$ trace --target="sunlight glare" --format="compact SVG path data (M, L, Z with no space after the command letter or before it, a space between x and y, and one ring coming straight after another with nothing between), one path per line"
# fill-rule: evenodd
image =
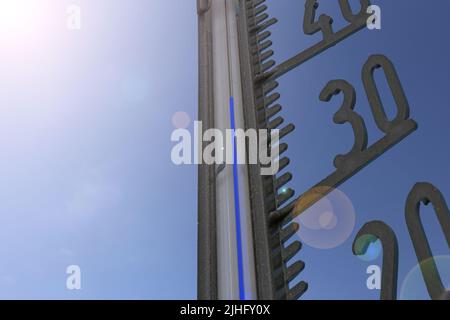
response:
M31 33L36 26L37 1L33 0L0 0L0 38L5 39L14 39Z

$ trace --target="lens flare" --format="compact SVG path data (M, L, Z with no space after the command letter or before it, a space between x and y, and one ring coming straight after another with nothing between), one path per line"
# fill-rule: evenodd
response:
M317 249L331 249L337 247L345 242L351 234L355 225L355 211L349 198L344 193L337 189L334 190L294 220L301 225L298 234L299 238L306 244Z
M426 288L426 287L420 266L418 263L407 275L404 280L401 287L399 298L401 300L430 300L430 297ZM438 270L439 270L441 279L444 284L448 284L446 288L448 290L450 290L450 256L438 256L434 258ZM424 264L428 263L425 260ZM444 292L442 299L444 299Z
M335 228L337 224L337 218L334 213L330 211L325 211L327 212L322 213L319 218L319 224L322 229L331 230Z
M177 129L184 129L188 128L191 122L191 118L190 117L186 112L178 111L172 117L172 122L173 126Z
M367 248L366 252L362 255L358 255L358 258L362 260L362 261L369 262L376 260L380 255L382 251L382 244L380 240L376 237L372 235L362 235L361 237L357 239L357 243L363 244L368 243L370 244Z
M0 38L5 39L13 38L18 36L21 34L31 32L36 21L35 16L37 10L36 9L37 2L34 0L0 0Z

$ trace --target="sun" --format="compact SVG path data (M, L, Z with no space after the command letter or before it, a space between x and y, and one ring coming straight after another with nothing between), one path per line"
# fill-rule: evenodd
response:
M36 21L35 17L37 1L33 0L0 0L0 36L3 38L13 38L22 36L25 34L32 32Z

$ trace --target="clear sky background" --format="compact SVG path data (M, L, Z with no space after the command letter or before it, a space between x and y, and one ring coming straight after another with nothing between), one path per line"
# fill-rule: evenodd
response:
M170 161L172 118L177 111L184 111L194 120L197 115L197 30L196 1L124 0L2 0L0 7L16 3L28 3L16 11L24 25L0 25L0 278L0 298L117 299L196 299L197 194L195 166L176 166ZM346 183L327 200L339 221L349 221L349 235L333 234L333 230L308 239L300 255L307 265L300 278L310 283L310 288L305 298L376 299L380 293L366 288L366 266L381 263L381 258L367 263L351 254L351 243L356 233L366 221L382 219L397 232L400 251L399 292L403 284L413 288L418 295L424 295L423 281L415 268L417 263L404 219L404 205L409 191L417 181L429 181L436 185L450 202L450 153L448 149L449 128L446 120L450 115L447 91L450 50L447 37L450 3L445 0L426 2L402 0L374 0L382 9L382 31L364 30L282 78L280 85L284 115L296 124L298 130L288 138L294 180L291 185L299 194L330 173L335 154L346 152L353 142L349 127L335 125L331 120L341 101L321 103L318 94L329 80L343 78L354 84L358 94L357 110L365 117L371 142L380 137L374 125L360 79L361 67L371 53L384 53L394 62L410 102L412 118L419 122L419 130ZM276 61L280 62L317 42L320 36L305 36L301 28L304 0L269 0L270 13L281 21L272 28ZM432 210L425 209L424 219L435 255L449 255L449 251ZM72 32L66 28L66 7L75 3L82 8L82 30ZM82 269L82 291L66 290L66 268L74 263ZM320 9L335 17L337 28L343 25L335 2L330 1ZM333 249L317 249L327 237L335 237L343 243ZM383 97L391 99L384 83L380 81ZM444 257L442 271L450 270L448 261ZM443 273L443 281L450 284L450 276Z
M0 298L143 298L196 298L196 167L175 167L170 160L172 123L172 115L180 109L196 117L197 103L197 41L196 10L194 1L98 0L66 1L24 0L36 3L32 30L13 29L16 34L13 40L2 34L0 49L0 213ZM69 4L78 4L82 10L82 30L70 32L66 27L66 9ZM72 264L80 265L82 272L82 291L66 290L66 267Z

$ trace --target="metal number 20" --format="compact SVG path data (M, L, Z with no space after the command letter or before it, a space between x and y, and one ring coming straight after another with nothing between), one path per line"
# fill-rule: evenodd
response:
M425 282L430 297L434 300L450 300L450 292L445 289L440 276L428 241L420 218L420 206L422 202L426 205L432 203L442 229L447 241L448 246L450 247L450 212L446 202L441 192L430 183L419 183L414 186L409 195L406 205L405 213L406 221L409 231Z
M397 292L398 257L398 243L394 232L388 225L381 221L373 221L365 224L359 231L353 243L353 253L356 255L361 255L365 254L372 239L363 236L370 235L380 240L382 244L383 252L382 284L380 296L381 300L395 300Z

